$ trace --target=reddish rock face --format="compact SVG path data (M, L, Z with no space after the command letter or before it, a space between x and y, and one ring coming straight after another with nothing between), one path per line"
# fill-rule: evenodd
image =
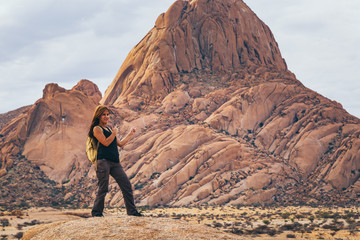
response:
M226 0L194 0L190 1L176 1L167 12L159 16L153 29L132 49L101 102L112 106L112 124L119 127L119 138L125 135L132 125L137 128L136 136L121 151L121 161L135 188L134 192L137 203L146 205L245 204L267 203L294 204L318 203L327 204L359 203L360 185L360 120L347 113L340 104L330 100L303 86L287 68L270 30L242 1ZM21 154L38 165L52 179L59 183L69 181L65 199L82 199L81 203L92 203L95 192L92 181L95 177L93 169L87 166L84 151L84 143L92 112L100 98L97 87L87 81L82 81L71 90L66 90L54 84L46 85L43 96L31 109L20 114L1 130L2 139L1 144L2 176L14 163L14 159ZM108 205L117 206L123 203L115 182L111 181L107 201Z
M92 114L101 96L97 86L87 80L82 80L71 90L66 90L60 87L56 84L47 84L43 92L43 98L38 100L30 109L17 116L12 122L2 129L0 134L4 136L1 146L2 169L6 170L12 167L13 159L20 154L30 161L35 163L53 180L59 183L77 178L83 175L87 171L88 163L86 160L84 151L81 147L85 142L87 134L87 128L90 123Z
M178 77L183 74L195 71L202 71L218 73L226 73L237 72L243 69L253 70L261 66L283 71L287 69L286 64L281 55L277 44L269 28L241 1L215 1L200 0L196 1L176 1L167 12L159 16L154 27L144 38L129 54L112 83L107 90L101 103L119 105L131 102L133 98L143 97L144 95L152 100L166 96L182 80Z
M138 138L126 148L123 161L136 187L139 201L144 204L165 204L180 205L196 203L233 204L269 203L275 201L306 203L309 196L315 201L323 202L329 199L343 201L336 196L344 190L359 192L358 183L360 164L359 141L357 137L360 133L359 120L346 112L340 104L329 100L304 87L287 68L272 34L268 27L241 1L217 1L197 0L191 1L176 1L167 12L159 16L154 27L130 53L101 101L123 109L131 109L139 112L142 118L149 115L154 109L158 116L153 125L140 128L145 135ZM131 120L127 125L135 124L139 120Z

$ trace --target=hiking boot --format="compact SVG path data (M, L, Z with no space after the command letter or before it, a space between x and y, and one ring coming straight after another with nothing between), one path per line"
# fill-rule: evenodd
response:
M102 214L98 215L94 215L91 217L104 217L104 215Z
M136 212L129 214L128 215L130 216L135 216L140 217L144 216L140 213L136 211Z

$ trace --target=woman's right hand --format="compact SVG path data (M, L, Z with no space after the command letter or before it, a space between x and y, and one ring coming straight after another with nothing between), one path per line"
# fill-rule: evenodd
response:
M132 135L136 132L136 128L135 127L131 127L130 134L132 134Z
M118 132L118 129L116 127L112 129L112 133L116 134L114 135L116 136Z

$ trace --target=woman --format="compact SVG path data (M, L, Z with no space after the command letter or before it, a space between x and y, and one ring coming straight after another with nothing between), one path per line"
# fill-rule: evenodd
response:
M132 188L131 184L125 172L120 164L119 157L119 153L117 147L123 147L131 138L135 132L135 128L132 128L125 138L120 141L116 138L117 130L115 129L110 129L107 125L109 118L110 111L108 107L101 105L95 109L88 136L94 138L99 142L97 156L97 168L96 173L98 180L98 190L92 211L92 217L99 217L103 216L105 197L108 191L109 175L111 175L116 181L121 189L126 207L127 214L134 216L142 216L136 209L134 202Z

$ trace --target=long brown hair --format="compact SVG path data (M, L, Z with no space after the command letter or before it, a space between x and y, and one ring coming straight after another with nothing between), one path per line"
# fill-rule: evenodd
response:
M107 106L103 105L99 105L95 110L93 116L89 131L88 136L92 138L94 137L93 132L93 130L95 126L99 125L101 116L104 112L104 111L108 110L110 113L110 109Z

